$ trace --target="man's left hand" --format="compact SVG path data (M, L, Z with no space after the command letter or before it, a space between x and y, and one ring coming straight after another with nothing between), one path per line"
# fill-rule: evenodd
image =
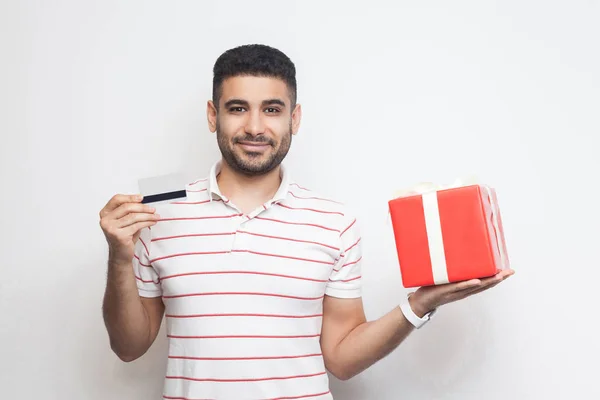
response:
M487 278L479 279L475 279L453 283L420 287L409 299L411 307L416 314L421 317L439 307L446 304L468 297L486 290L490 289L509 277L514 274L514 270L510 269L499 270L496 275Z

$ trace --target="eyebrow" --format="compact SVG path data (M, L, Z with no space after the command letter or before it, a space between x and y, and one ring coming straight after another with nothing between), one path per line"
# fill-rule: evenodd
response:
M270 99L262 102L262 106L271 105L279 105L283 107L287 106L286 105L285 102L279 99Z
M226 101L223 107L228 108L234 105L240 105L249 108L249 102L245 100L239 99L233 99ZM273 105L278 105L284 107L286 107L285 102L280 99L274 98L275 99L270 99L262 101L262 106Z

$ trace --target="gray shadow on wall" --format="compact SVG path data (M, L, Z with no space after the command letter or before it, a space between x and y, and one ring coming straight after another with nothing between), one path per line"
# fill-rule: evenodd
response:
M168 350L164 320L156 340L147 353L137 360L127 363L122 361L112 352L102 316L102 301L106 279L106 258L90 257L82 263L77 275L71 274L68 281L62 289L78 293L78 299L68 299L71 308L75 305L79 310L75 315L90 315L84 319L85 327L74 321L73 327L78 329L70 345L79 349L69 351L70 354L77 354L77 359L72 361L85 371L79 375L86 381L80 385L89 388L89 400L121 399L138 400L162 397ZM88 290L82 290L81 283L91 279L98 280L94 282L93 294ZM68 309L69 305L65 304L63 309Z
M382 400L440 398L451 393L456 393L464 389L462 382L482 373L482 368L491 345L489 341L493 336L489 321L493 316L486 314L485 305L477 295L461 302L444 306L432 321L420 330L416 330L391 354L370 369L347 381L340 381L331 376L331 390L335 399L350 400L366 400L377 399ZM397 391L402 387L407 388L403 394Z

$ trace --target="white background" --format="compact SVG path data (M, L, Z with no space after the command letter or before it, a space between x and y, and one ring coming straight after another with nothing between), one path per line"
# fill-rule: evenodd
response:
M600 279L598 189L600 134L600 5L598 1L362 1L358 2L162 1L2 1L0 7L1 212L0 315L0 396L4 399L160 399L167 353L164 331L149 352L135 363L122 363L110 350L101 315L108 249L98 223L98 211L114 193L136 193L138 178L180 171L202 178L219 155L214 136L207 130L205 105L211 94L212 64L223 50L245 43L266 43L282 49L295 61L304 119L288 160L299 183L349 204L361 219L365 252L364 301L369 320L379 317L396 305L403 292L386 203L396 190L422 181L449 183L462 176L475 174L498 190L510 256L516 275L487 293L442 308L430 325L415 333L395 352L349 382L331 381L335 400L443 399L447 400L598 399L599 343L597 283Z

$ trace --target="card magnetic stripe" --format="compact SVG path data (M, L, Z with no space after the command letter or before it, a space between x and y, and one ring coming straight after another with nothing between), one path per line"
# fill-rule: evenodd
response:
M179 190L181 191L176 191L164 193L162 193L154 195L145 196L142 201L143 204L162 201L170 200L178 198L186 197L186 190Z

